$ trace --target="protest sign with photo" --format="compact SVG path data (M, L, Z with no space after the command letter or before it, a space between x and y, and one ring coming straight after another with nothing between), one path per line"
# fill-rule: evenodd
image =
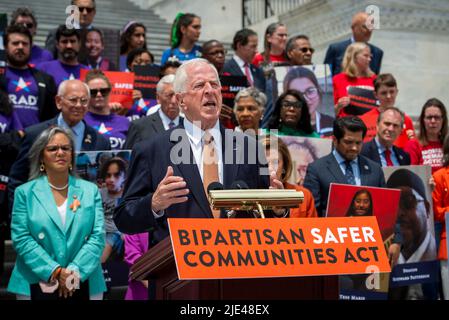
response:
M308 164L330 153L332 149L332 141L329 139L312 138L289 136L279 136L288 147L292 160L292 168L293 166L292 174L288 182L295 184L302 185L304 180Z
M134 86L134 73L128 72L104 71L103 72L110 82L111 82L112 88L109 99L109 102L119 102L123 108L130 109L134 103L132 98ZM80 80L85 81L86 76L89 71L85 69L81 69L80 74Z
M275 81L277 84L273 91L273 104L283 92L289 89L293 89L301 92L304 96L308 105L314 130L322 137L328 137L332 135L333 127L333 121L335 117L333 98L333 93L332 76L328 65L320 64L322 65L296 66L279 66L274 68L275 72Z
M338 184L331 183L327 208L326 217L344 217L375 216L377 220L384 245L385 250L388 250L393 240L401 190ZM387 299L389 284L389 273L380 273L378 279L372 277L364 274L339 276L339 285L340 299L347 300L372 300Z
M429 184L432 169L428 166L403 166L399 167L383 167L387 187L401 189L401 194L397 221L400 227L400 235L402 239L400 253L397 265L393 268L390 281L390 298L395 299L433 299L437 293L437 283L439 276L436 246L431 192Z

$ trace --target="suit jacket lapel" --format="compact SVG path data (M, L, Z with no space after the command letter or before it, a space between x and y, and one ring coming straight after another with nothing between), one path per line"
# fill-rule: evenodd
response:
M379 151L376 143L374 139L369 142L369 147L370 151L369 154L370 154L372 158L373 156L372 160L380 164L381 166L382 162L379 153Z
M61 232L65 234L61 218L57 210L56 203L50 188L48 184L48 180L45 175L37 180L35 188L32 191L37 200L44 209L45 213L42 214L48 214L51 219Z
M395 153L397 159L399 163L399 165L403 165L405 163L405 159L403 155L401 154L396 146L393 146L392 148L394 153Z
M237 75L244 76L245 76L239 66L237 62L233 59L232 58L230 65L232 69L232 73Z
M74 217L76 214L80 214L80 209L81 211L85 208L83 208L82 198L83 192L81 188L77 185L76 180L76 179L71 176L69 176L69 185L67 203L66 216L65 231L66 233L69 229L73 221ZM79 208L75 211L73 211L70 207L75 200L75 198L79 200L81 204Z
M152 120L151 122L153 127L156 133L157 132L164 132L165 130L164 126L163 125L162 120L158 112L157 111L151 119Z
M92 128L83 120L85 127L83 139L82 144L82 150L87 151L89 151L94 150L94 149L96 145L96 140L97 138L96 131Z
M228 138L225 134L225 128L222 126L220 126L220 130L222 138L222 149L223 171L223 184L225 188L229 188L237 175L238 167L240 167L232 164L235 163L240 163L239 160L243 160L242 157L244 153L243 148L238 149L236 145L236 140L235 135L228 135ZM228 146L229 152L232 150L232 159L226 159L225 155L227 154L226 146ZM230 141L226 141L226 136L227 138Z
M178 141L174 137L170 137L170 141L172 144L170 150L176 144L180 141L180 143L184 143L184 140L188 145L190 155L189 156L192 163L186 163L182 162L179 164L173 164L178 168L187 184L187 187L190 191L193 197L202 209L202 212L206 213L206 217L213 217L212 212L210 206L203 189L203 183L194 158L190 145L190 141L188 137L185 132L185 130L182 130L181 137ZM183 126L180 128L184 129Z
M343 173L340 167L340 166L332 153L328 156L327 162L328 162L327 170L328 169L331 175L335 177L337 183L342 183L346 184L347 182L346 178Z
M360 177L361 181L361 185L369 185L368 180L371 174L371 168L367 161L366 161L364 157L359 155L358 159L359 163Z

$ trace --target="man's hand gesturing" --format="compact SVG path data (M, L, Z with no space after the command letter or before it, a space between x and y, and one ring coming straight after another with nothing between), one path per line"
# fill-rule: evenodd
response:
M187 194L189 193L189 189L186 188L186 183L182 177L173 175L174 172L172 167L168 166L166 174L159 184L156 190L153 195L152 200L152 209L154 212L158 212L167 208L173 204L180 203L184 202L188 200Z

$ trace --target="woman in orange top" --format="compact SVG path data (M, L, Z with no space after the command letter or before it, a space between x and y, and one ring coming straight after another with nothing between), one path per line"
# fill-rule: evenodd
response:
M290 217L295 218L314 217L318 217L313 197L310 191L304 187L288 183L288 181L292 173L293 167L290 153L285 143L279 138L275 136L270 136L268 135L263 137L262 143L265 147L265 152L268 162L270 172L275 171L278 179L282 181L285 189L294 189L298 191L302 191L304 195L304 201L296 208L290 208ZM270 147L276 144L277 142L278 148Z
M449 210L449 136L446 136L443 145L443 168L440 169L433 174L435 185L433 192L433 199L434 219L442 224L442 228L440 238L438 254L438 258L440 261L443 292L445 300L449 300L449 282L448 259L448 255L446 239L445 215Z

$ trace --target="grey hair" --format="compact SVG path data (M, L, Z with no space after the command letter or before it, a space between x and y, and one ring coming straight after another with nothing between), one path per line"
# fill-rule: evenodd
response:
M71 163L72 167L70 174L74 175L73 172L76 167L75 150L74 140L71 132L63 128L57 126L53 126L44 130L38 137L30 148L28 157L30 165L29 180L32 180L44 175L45 175L45 172L40 171L40 167L43 161L43 157L44 149L55 135L60 133L65 135L69 139L72 149L71 153L72 159Z
M164 84L173 84L175 79L175 75L171 74L170 74L161 78L157 84L156 89L156 91L158 94L162 92L163 90Z
M218 73L214 65L207 60L203 58L194 58L196 59L189 60L183 63L182 64L177 70L175 75L175 79L173 84L175 93L180 93L185 92L186 83L187 83L188 76L192 75L188 74L186 69L191 65L202 64L206 64L210 66L214 71L216 75L216 78L221 87L221 85Z
M258 105L262 113L264 112L266 103L267 103L267 99L265 94L254 87L250 87L242 89L238 92L234 100L234 111L236 110L238 102L241 98L250 97L254 99L254 100Z
M79 81L85 88L87 92L88 97L90 100L90 90L87 84L79 80L64 80L59 86L57 93L57 96L64 96L66 92L68 83L72 81Z

